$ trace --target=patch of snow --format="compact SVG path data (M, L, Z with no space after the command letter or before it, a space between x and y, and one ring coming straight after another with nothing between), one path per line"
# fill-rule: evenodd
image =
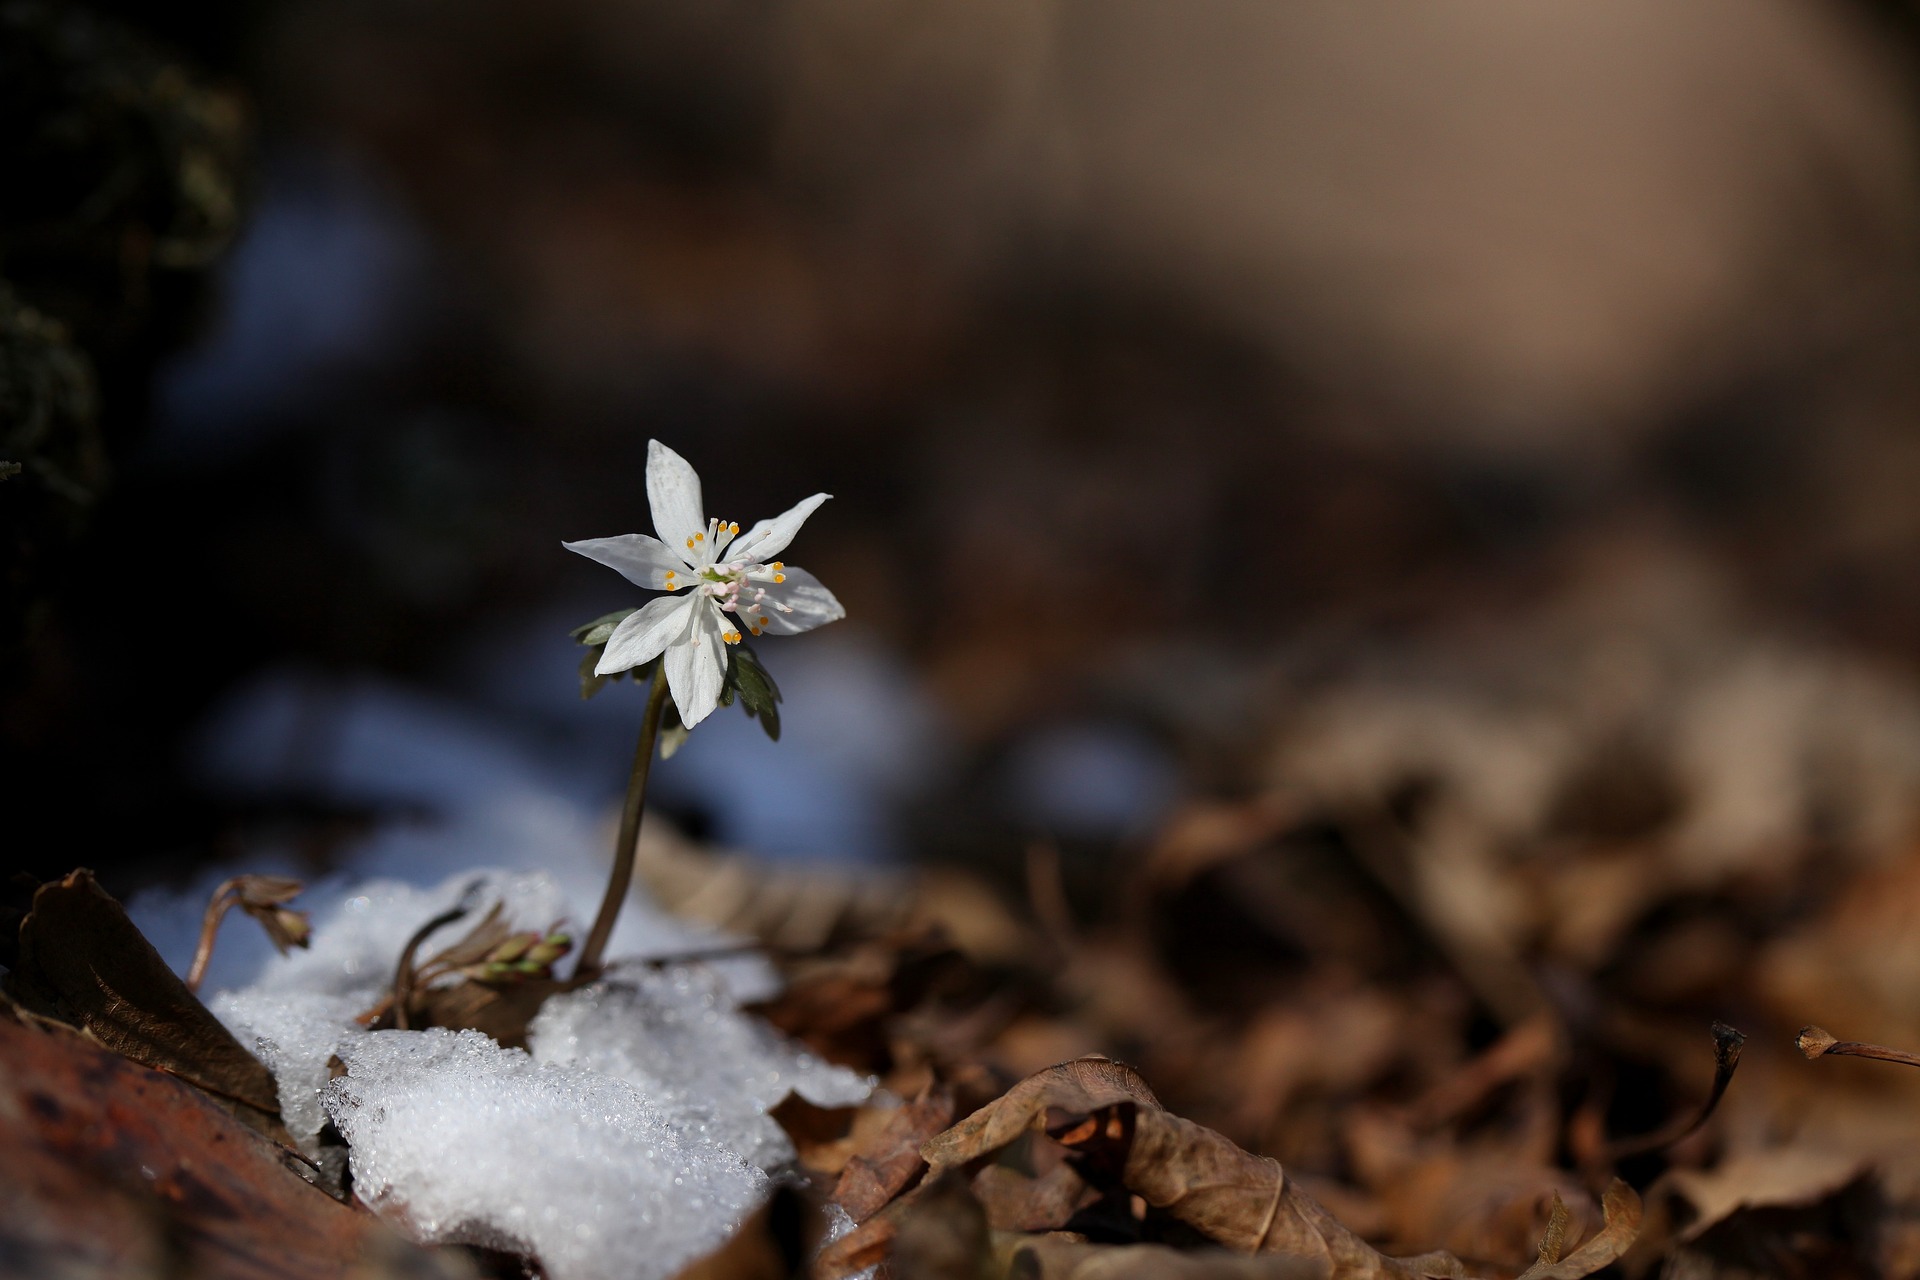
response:
M255 989L243 992L223 992L209 1006L242 1043L265 1063L276 1079L283 1123L302 1149L312 1156L317 1151L315 1140L326 1119L321 1098L330 1077L330 1060L356 1039L370 1034L353 1022L367 1002L346 996L307 992L274 993Z
M523 1051L501 1048L483 1034L438 1030L372 1032L342 1054L349 1073L326 1087L325 1110L350 1144L355 1193L426 1241L467 1243L536 1253L552 1280L660 1280L722 1244L766 1192L767 1177L739 1156L677 1123L633 1084L587 1068L537 1063Z
M874 1082L821 1060L781 1038L767 1024L739 1013L724 985L702 967L676 966L616 983L601 983L549 999L530 1027L529 1040L536 1062L585 1066L629 1082L691 1130L733 1150L758 1167L772 1169L794 1157L791 1141L768 1112L791 1093L822 1107L855 1106L871 1095Z
M566 911L560 883L543 873L488 871L457 875L430 889L385 879L331 890L331 902L317 911L311 949L270 959L253 985L215 996L211 1008L274 1071L287 1129L310 1155L328 1118L348 1142L356 1195L424 1241L470 1243L536 1252L554 1280L664 1276L722 1242L765 1191L765 1173L793 1158L792 1144L768 1112L792 1093L825 1107L855 1105L872 1095L874 1082L818 1059L740 1009L731 978L707 965L615 963L605 981L550 999L528 1030L533 1052L504 1049L477 1032L369 1032L353 1020L386 992L399 954L416 929L458 903L468 915L435 931L419 950L423 959L462 936L498 902L516 929L545 928ZM338 1056L349 1073L333 1080L329 1061Z

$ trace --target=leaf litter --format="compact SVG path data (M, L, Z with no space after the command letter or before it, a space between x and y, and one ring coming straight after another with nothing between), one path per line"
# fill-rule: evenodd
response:
M1782 796L1764 838L1739 835L1726 795L1753 791L1730 758L1708 773L1648 746L1663 734L1564 716L1556 733L1464 700L1378 697L1361 682L1309 698L1272 754L1273 781L1243 801L1196 801L1123 870L1067 849L1028 854L997 877L934 869L884 880L780 873L679 840L642 859L639 878L684 915L753 939L778 982L739 985L721 960L623 961L593 984L573 984L562 963L572 905L538 875L461 876L431 891L368 890L313 904L310 941L202 1006L82 873L40 888L7 918L9 1023L82 1053L124 1055L129 1078L100 1077L112 1097L168 1082L274 1159L243 1166L264 1197L229 1214L245 1229L285 1228L286 1256L252 1255L232 1275L314 1274L300 1223L328 1214L439 1246L434 1265L550 1275L1089 1277L1687 1277L1920 1275L1920 1091L1899 1067L1920 1044L1911 950L1920 854L1887 818L1904 756L1821 797ZM1810 756L1846 757L1848 727L1807 690L1845 685L1776 658L1727 670L1726 698L1764 699L1760 670L1788 671L1784 735L1806 733ZM103 1220L153 1224L162 1242L208 1228L191 1196L153 1208L101 1190L93 1216L49 1214L34 1248L81 1256ZM1836 843L1812 817L1837 797L1877 816ZM1777 742L1752 759L1753 777L1779 777ZM53 1067L27 1063L8 1084L18 1093ZM1859 733L1868 746L1901 740L1884 721ZM279 885L260 905L291 909Z

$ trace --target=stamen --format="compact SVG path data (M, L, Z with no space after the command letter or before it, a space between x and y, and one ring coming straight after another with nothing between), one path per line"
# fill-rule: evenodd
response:
M776 571L782 570L784 566L783 562L775 561L771 563L770 568Z
M686 541L685 545L690 550L694 548L695 544L695 538L689 537Z
M696 533L693 538L693 541L700 542L704 542L706 537L705 533ZM690 542L689 545L693 545Z
M786 579L784 573L776 573L773 580L776 584L783 583Z
M758 625L763 628L769 625L770 619L764 616L763 616L758 618Z
M736 522L731 522L728 527L728 533L736 537L740 531L740 525Z

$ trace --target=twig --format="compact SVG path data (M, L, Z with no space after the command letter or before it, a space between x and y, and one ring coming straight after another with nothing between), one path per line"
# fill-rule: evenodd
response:
M1890 1062L1912 1066L1920 1066L1920 1055L1889 1047L1861 1042L1840 1041L1825 1030L1816 1026L1809 1026L1802 1029L1795 1038L1796 1047L1810 1060L1826 1056L1850 1056Z
M473 895L485 881L476 879L467 885L458 904L423 924L409 939L398 962L393 983L393 1013L395 1029L409 1030L409 1006L415 983L414 961L418 950L428 936L440 928L461 919L474 908Z
M1701 1129L1715 1112L1736 1070L1746 1038L1742 1032L1725 1023L1715 1022L1712 1026L1714 1041L1715 1072L1708 1097L1691 1119L1680 1119L1654 1133L1618 1141L1606 1147L1605 1160L1610 1163L1660 1150L1678 1142Z
M189 990L197 993L209 965L219 927L225 915L238 900L239 877L229 879L218 886L211 897L203 917L203 921L195 952L185 982Z
M579 980L597 976L602 968L602 958L619 912L629 892L637 854L637 846L647 784L668 689L664 656L655 667L630 777L609 883L594 923L581 952L573 975Z

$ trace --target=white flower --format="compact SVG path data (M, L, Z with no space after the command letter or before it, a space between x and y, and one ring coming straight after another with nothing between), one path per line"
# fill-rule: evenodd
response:
M613 568L638 586L668 592L622 620L608 640L595 673L605 675L632 669L663 654L667 680L683 724L691 729L718 707L728 662L726 645L740 643L742 633L784 635L800 633L844 617L844 608L813 575L772 558L787 547L804 522L831 495L816 493L776 518L761 521L742 534L739 524L705 517L699 476L681 456L657 441L649 442L647 491L658 539L639 533L562 544L568 549Z

